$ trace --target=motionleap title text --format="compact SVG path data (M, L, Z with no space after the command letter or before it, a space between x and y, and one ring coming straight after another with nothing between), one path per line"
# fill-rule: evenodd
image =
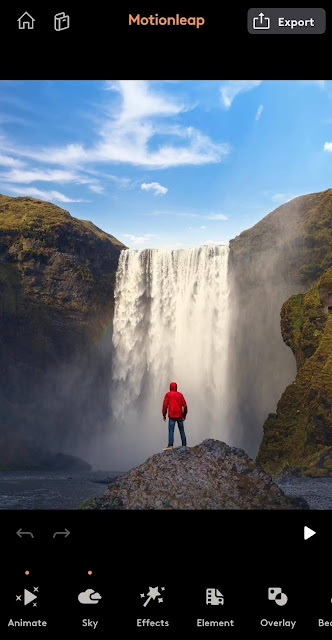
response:
M156 14L148 16L142 16L139 14L133 15L129 13L129 25L145 26L149 25L156 26L193 26L198 29L205 24L205 20L203 17L193 16L188 17L180 16L180 14L176 14L175 16L159 16L159 14Z

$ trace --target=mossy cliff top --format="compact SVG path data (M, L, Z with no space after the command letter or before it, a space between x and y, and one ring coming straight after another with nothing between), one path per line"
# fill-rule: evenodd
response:
M13 313L13 298L16 298L16 315L22 311L22 298L29 299L34 306L38 304L47 307L56 307L57 311L61 310L86 312L101 309L103 296L108 296L114 285L114 279L119 253L125 246L112 236L103 232L90 222L74 218L68 212L53 204L28 197L11 198L0 194L0 283L2 280L2 314Z
M264 425L264 435L256 461L268 472L275 476L291 472L316 477L332 475L332 267L323 273L318 282L305 294L294 295L283 305L281 313L281 327L284 340L291 348L295 356L298 370L296 378L292 384L287 387L278 404L276 414L270 414Z
M117 246L124 248L124 245L113 236L104 232L89 221L81 220L71 216L69 212L49 202L29 197L12 197L0 194L0 227L1 233L18 233L24 237L37 236L45 240L46 238L56 244L59 238L63 238L63 232L65 231L68 238L75 233L79 236L83 236L87 240L93 236L105 241L108 241Z

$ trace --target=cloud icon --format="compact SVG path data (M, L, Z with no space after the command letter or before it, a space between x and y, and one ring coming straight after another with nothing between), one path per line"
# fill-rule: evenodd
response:
M79 602L82 604L97 604L100 599L101 599L101 595L97 592L96 592L92 589L87 589L85 592L81 592L78 597Z

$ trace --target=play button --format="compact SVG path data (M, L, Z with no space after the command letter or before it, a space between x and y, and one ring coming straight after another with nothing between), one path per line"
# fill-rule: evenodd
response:
M33 594L33 593L26 589L24 589L24 605L26 605L30 603L37 598L37 596Z
M307 540L313 536L316 535L316 532L310 528L306 526L304 528L304 540Z

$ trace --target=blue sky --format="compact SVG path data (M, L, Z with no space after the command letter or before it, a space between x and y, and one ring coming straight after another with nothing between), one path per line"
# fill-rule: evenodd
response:
M88 219L132 248L197 246L209 242L225 242L251 226L282 203L296 196L332 187L332 81L221 81L4 81L0 83L0 192L12 195L29 195L54 202L79 218Z

